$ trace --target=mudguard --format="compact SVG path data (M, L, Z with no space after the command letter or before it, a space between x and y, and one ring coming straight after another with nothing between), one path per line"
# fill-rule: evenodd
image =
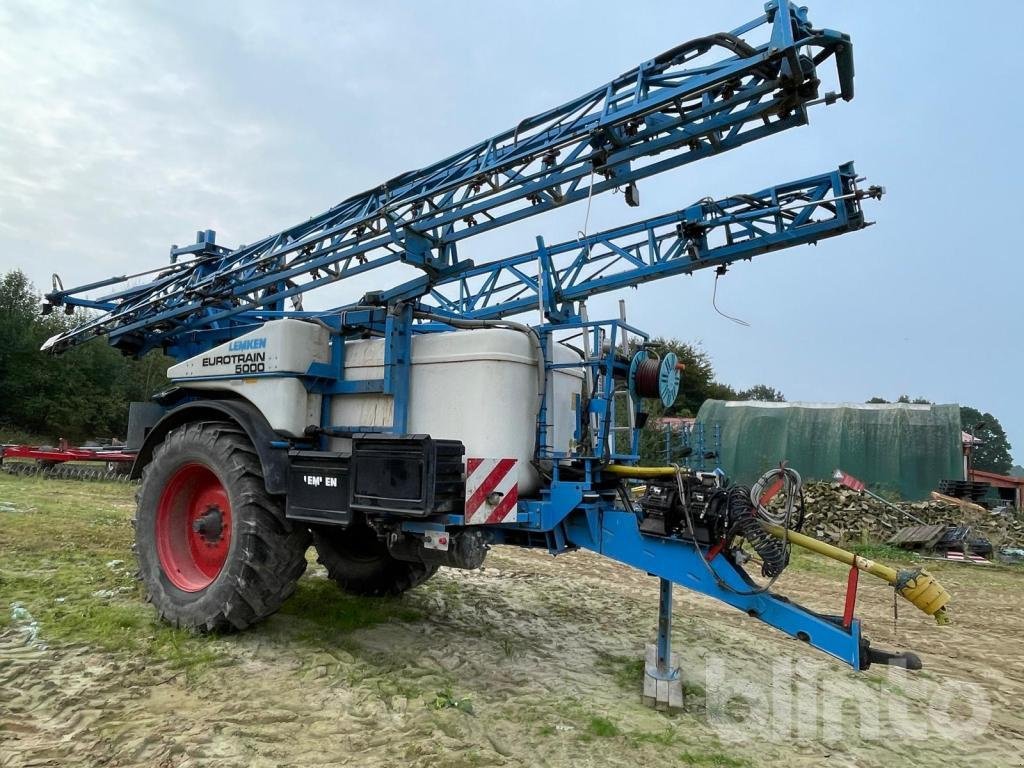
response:
M215 398L203 397L182 403L168 410L146 435L130 473L131 479L140 479L143 469L151 460L155 447L160 444L171 430L186 423L200 421L230 421L236 424L246 433L256 452L260 462L267 492L273 494L286 494L289 461L287 449L283 444L280 448L275 445L280 439L256 407L244 400L229 398Z

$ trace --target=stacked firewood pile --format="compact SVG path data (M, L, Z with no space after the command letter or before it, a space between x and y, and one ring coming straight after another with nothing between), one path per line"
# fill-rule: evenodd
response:
M906 513L928 525L939 524L970 526L976 535L985 536L994 546L1019 546L1024 543L1024 515L1019 512L992 512L972 509L941 501L907 502L896 503L894 508L864 493L857 492L835 484L821 482L804 485L805 518L804 533L838 545L865 542L885 542L902 528L919 524Z

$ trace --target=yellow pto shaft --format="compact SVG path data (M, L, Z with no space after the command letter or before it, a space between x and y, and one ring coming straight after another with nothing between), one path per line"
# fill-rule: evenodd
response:
M926 614L934 616L938 624L947 624L950 620L946 608L951 596L932 575L922 570L897 570L797 532L784 530L781 526L762 523L765 530L780 539L785 538L791 543L871 574L885 581L894 587L898 593Z

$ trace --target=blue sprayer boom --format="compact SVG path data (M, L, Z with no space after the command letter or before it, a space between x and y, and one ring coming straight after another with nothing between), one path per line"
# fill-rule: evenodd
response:
M674 354L658 355L647 334L620 318L594 321L585 308L591 296L734 262L865 228L862 203L884 190L863 185L852 163L752 193L679 205L664 215L549 245L540 237L520 254L496 259L480 252L474 236L615 190L636 207L642 180L808 123L809 109L853 98L853 48L848 35L812 26L803 8L772 0L763 15L733 30L684 43L593 90L421 170L405 173L286 230L232 250L202 230L193 245L172 248L169 265L66 290L57 280L45 306L90 309L85 322L46 343L56 353L99 335L132 356L159 348L178 361L167 372L175 387L132 415L141 485L136 523L140 569L151 599L165 619L197 629L243 628L277 610L303 571L310 536L334 581L354 594L396 594L419 585L442 567L478 568L492 544L539 547L557 555L583 547L650 573L661 580L661 621L645 683L655 704L675 704L679 678L669 651L672 583L713 596L861 670L872 661L917 661L869 649L849 599L843 616L822 616L774 594L747 574L753 561L772 583L788 564L789 544L816 545L798 532L799 475L781 468L753 490L729 483L723 474L682 467L639 467L639 441L653 400L672 406L682 374ZM948 596L927 573L902 573L890 580L902 595L942 621ZM306 294L331 285L334 297L354 283L365 288L330 308L305 308ZM399 270L404 279L366 293L365 286Z

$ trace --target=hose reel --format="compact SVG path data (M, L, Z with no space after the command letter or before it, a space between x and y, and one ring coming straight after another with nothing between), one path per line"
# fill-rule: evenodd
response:
M678 395L681 378L680 372L682 368L675 353L669 352L662 359L641 350L634 355L629 368L628 383L630 394L641 398L659 398L666 408L673 405Z

